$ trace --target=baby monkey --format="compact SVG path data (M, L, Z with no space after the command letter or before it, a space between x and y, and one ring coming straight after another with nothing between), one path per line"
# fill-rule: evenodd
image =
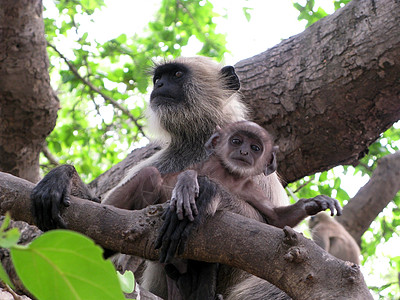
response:
M246 205L240 206L238 200L249 204L262 214L268 224L281 228L287 225L293 227L309 215L313 215L329 208L333 216L335 208L339 216L341 213L341 208L337 200L322 195L309 199L300 199L296 204L280 207L274 207L260 187L257 182L257 176L267 176L277 170L276 153L278 147L273 145L272 137L265 129L255 123L248 121L242 121L227 125L223 128L218 128L205 145L206 150L209 156L205 162L185 171L178 175L177 182L173 191L170 205L172 210L176 210L177 217L182 221L184 213L189 220L193 220L193 215L198 214L195 200L198 195L199 188L197 177L202 175L215 182L236 199L236 209L229 209L235 212L246 215L252 210ZM241 213L242 210L248 210L248 212Z

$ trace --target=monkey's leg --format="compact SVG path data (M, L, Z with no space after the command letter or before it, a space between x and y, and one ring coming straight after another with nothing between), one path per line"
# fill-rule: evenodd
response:
M165 267L166 274L175 281L181 296L183 299L196 300L214 300L216 297L216 288L218 269L218 263L211 263L189 260L187 262L187 271L183 273L179 272L177 268L172 264L167 264Z
M36 185L31 194L32 208L32 212L35 218L37 226L42 230L45 231L59 227L66 228L66 224L59 214L62 207L68 207L70 204L70 195L71 195L97 202L100 202L98 198L94 197L87 187L82 181L75 169L72 165L62 165L52 170Z
M199 211L193 222L189 221L187 217L181 221L174 210L170 207L166 212L164 216L165 220L156 243L156 249L161 247L160 256L160 262L167 263L165 270L168 276L174 280L179 289L183 299L215 299L216 295L216 287L218 268L218 264L188 260L187 265L187 271L182 273L175 266L176 259L173 257L179 247L178 254L183 252L186 242L192 228L197 226L203 223L208 213L207 208L217 194L217 185L204 177L198 177L200 188L199 195L196 201Z
M159 202L164 194L162 185L163 181L160 172L154 167L146 167L141 170L134 176L124 184L115 189L113 192L103 203L124 209L134 210L138 210ZM163 199L164 203L167 199Z

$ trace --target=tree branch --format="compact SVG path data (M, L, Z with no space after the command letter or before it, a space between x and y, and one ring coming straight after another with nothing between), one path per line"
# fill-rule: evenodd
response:
M393 200L400 188L400 151L381 158L378 162L378 165L372 174L371 178L365 186L361 188L358 192L349 202L345 207L343 211L343 215L335 220L340 222L353 237L356 241L360 243L361 237L379 213Z
M296 299L315 299L319 298L330 299L345 298L350 299L372 299L358 266L337 259L324 251L311 241L287 227L283 230L231 213L227 212L222 214L218 214L193 233L189 239L187 248L182 256L184 258L212 262L218 262L243 269L274 284ZM153 249L157 231L161 223L160 217L163 210L162 205L152 206L140 211L129 211L72 197L70 206L62 214L70 229L80 232L90 237L103 247L113 250L154 260L158 259L158 252ZM33 223L33 218L30 212L30 202L29 195L34 184L5 173L0 173L0 213L10 212L14 219Z

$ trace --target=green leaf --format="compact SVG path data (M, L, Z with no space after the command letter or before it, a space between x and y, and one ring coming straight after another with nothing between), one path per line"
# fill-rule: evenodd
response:
M0 247L7 248L9 248L17 244L19 240L20 236L20 233L18 229L17 228L13 228L4 232L1 232L0 237Z
M243 11L246 18L249 23L251 19L251 14L248 12L254 9L253 8L245 7L243 7Z
M7 211L4 219L2 223L0 228L0 232L4 232L8 227L10 223L11 219L9 211L8 213Z
M4 268L1 263L0 266L0 280L7 284L9 286L13 289L15 289L15 288L10 279L8 275L4 269Z
M124 275L118 272L117 273L121 288L124 293L132 293L134 289L135 285L135 280L134 275L132 271L125 271Z
M81 300L116 299L120 300L124 299L112 262L102 259L102 249L98 246L90 239L82 235L75 232L64 230L53 230L45 233L36 239L26 247L11 248L11 256L18 275L26 288L37 298L41 300L51 299L64 300Z

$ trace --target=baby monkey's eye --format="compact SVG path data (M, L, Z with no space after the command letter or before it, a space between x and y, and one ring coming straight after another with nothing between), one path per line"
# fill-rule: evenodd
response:
M231 143L237 145L241 145L242 143L242 141L238 138L233 138L231 141Z
M185 74L181 71L177 71L175 74L175 77L180 78Z
M260 151L261 149L259 146L255 145L251 145L251 149L256 152Z

